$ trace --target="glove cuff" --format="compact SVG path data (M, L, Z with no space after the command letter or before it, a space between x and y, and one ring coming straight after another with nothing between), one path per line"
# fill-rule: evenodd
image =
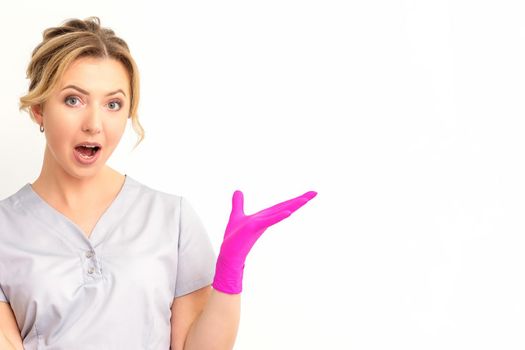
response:
M212 286L215 289L228 294L238 294L242 292L242 281L243 277L244 263L235 262L231 262L219 255L216 264L215 274Z

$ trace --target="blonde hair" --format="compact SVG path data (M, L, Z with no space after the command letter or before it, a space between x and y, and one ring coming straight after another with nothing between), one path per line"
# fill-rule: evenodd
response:
M48 99L69 66L77 59L83 57L112 58L117 60L123 64L129 74L131 95L129 116L132 120L133 127L138 136L136 146L144 139L144 130L139 122L137 113L140 93L138 68L125 41L115 35L114 31L100 26L100 19L96 17L89 17L84 20L76 19L68 19L61 26L48 28L43 33L43 41L33 49L32 57L27 69L27 77L30 81L28 93L20 98L19 110L24 110L30 114L32 120L36 122L31 106L42 104Z

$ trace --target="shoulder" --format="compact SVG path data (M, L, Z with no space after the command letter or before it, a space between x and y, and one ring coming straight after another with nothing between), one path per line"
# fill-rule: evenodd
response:
M180 199L180 195L174 193L170 193L145 184L126 174L126 180L125 185L127 189L135 192L141 196L154 197L166 200L173 200Z
M126 181L125 201L128 214L136 220L143 220L149 223L166 227L176 226L178 232L187 232L197 229L201 230L201 219L191 203L185 196L177 193L172 193L153 187L144 184L132 178L128 177Z
M6 253L1 249L6 247L8 242L16 242L17 238L17 233L21 228L26 227L28 222L31 222L30 219L31 206L33 205L30 194L31 189L28 183L16 192L9 196L0 200L0 255Z
M177 222L182 225L183 228L187 227L195 227L195 225L200 225L201 220L200 216L195 209L192 203L186 196L179 194L171 193L148 186L128 176L127 180L128 193L133 192L135 194L128 197L134 204L135 209L139 212L146 213L149 215L160 215L161 218L176 218Z
M180 211L180 208L189 206L188 200L182 194L168 192L145 184L127 175L126 183L127 191L134 199L136 203L149 206L155 208L165 208L167 206Z
M2 199L0 199L0 225L3 221L5 223L8 219L12 217L22 213L22 209L27 203L30 199L30 191L31 189L29 183L22 187L17 191L9 196Z

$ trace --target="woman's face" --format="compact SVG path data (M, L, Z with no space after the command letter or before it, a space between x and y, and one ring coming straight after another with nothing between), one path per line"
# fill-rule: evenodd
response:
M79 178L95 175L104 165L117 146L125 130L130 108L130 82L128 74L123 64L116 60L90 57L83 57L74 61L64 74L53 93L44 104L42 110L37 107L33 108L37 121L44 126L47 143L45 162L44 166L52 172L63 171L74 177Z

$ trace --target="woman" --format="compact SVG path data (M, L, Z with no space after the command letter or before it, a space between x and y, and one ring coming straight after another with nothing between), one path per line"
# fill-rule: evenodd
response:
M240 315L240 297L244 264L248 252L266 228L284 219L316 195L313 191L248 216L243 213L243 192L234 191L232 209L217 260L206 232L198 216L184 197L156 191L105 165L119 142L129 118L142 141L144 134L137 115L139 96L139 77L137 68L126 43L109 29L100 27L99 18L91 17L85 20L71 19L60 26L44 30L43 41L35 48L27 71L30 82L28 94L21 98L20 108L27 110L47 139L41 173L34 183L25 185L16 193L0 202L0 349L231 349L235 341Z

